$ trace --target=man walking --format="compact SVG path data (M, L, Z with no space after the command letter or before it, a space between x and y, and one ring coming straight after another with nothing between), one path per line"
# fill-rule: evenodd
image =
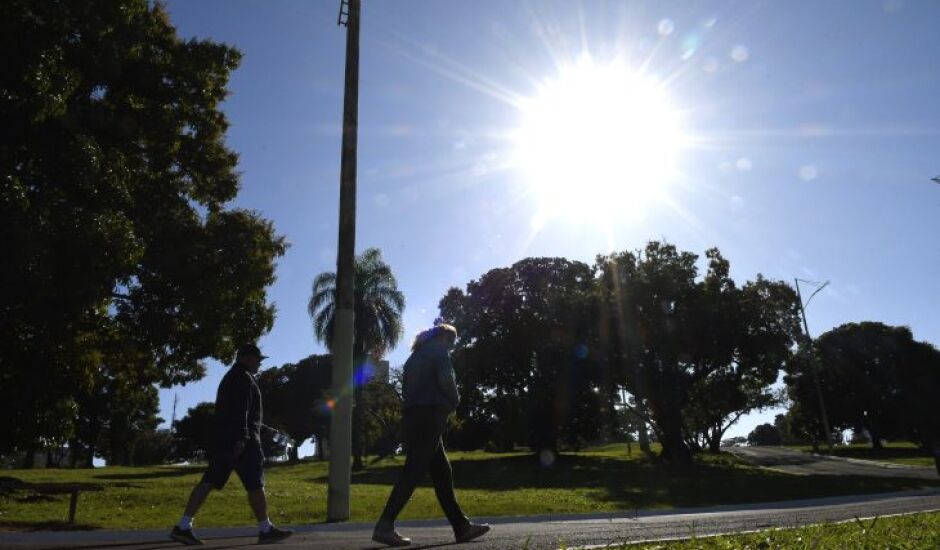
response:
M292 535L292 531L278 529L272 525L268 517L263 472L264 458L261 447L260 431L262 419L261 394L254 377L265 357L255 344L246 344L238 350L235 362L220 382L215 405L216 438L214 448L210 455L208 468L199 484L193 489L184 513L178 525L174 526L170 536L174 540L187 545L200 545L204 543L192 532L193 518L213 488L219 490L223 488L233 470L237 473L248 494L249 503L259 523L258 543L271 543L281 541Z
M394 527L395 520L412 495L416 486L426 474L430 473L438 501L451 525L457 542L467 542L486 534L490 529L489 525L472 523L463 512L455 497L451 467L442 440L449 416L457 407L459 400L453 367L448 354L454 346L458 334L452 325L441 324L424 331L417 336L412 346L412 353L403 367L403 421L407 457L400 476L389 497L385 508L373 531L372 540L390 546L408 546L412 541L398 533Z

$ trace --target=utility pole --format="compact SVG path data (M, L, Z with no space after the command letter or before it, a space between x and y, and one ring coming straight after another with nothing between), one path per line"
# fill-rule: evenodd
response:
M172 413L171 425L170 430L171 428L171 433L175 433L175 426L177 409L178 397L178 393L174 393L174 397Z
M816 357L812 346L813 342L808 327L804 304L801 295L799 284L801 280L797 278L795 282L806 337L807 349L820 409L823 426L825 431L828 449L830 456L833 452L833 447L832 434L825 405L816 362ZM807 304L819 292L828 285L828 280L816 289L807 301Z
M327 522L347 521L350 513L351 449L351 419L353 379L354 297L354 268L356 205L356 188L360 6L360 0L341 0L338 24L347 26L344 95L339 217L336 293L336 305L332 346L333 378L332 387L334 403L330 427L331 440L329 462L327 516Z

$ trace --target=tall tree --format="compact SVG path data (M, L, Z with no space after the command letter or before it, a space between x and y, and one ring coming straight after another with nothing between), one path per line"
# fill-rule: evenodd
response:
M7 1L0 8L0 47L11 53L0 76L0 228L4 243L4 269L0 271L0 423L0 453L62 440L74 434L77 395L93 391L102 367L140 385L185 383L202 377L205 357L228 361L239 344L256 338L271 327L275 310L265 302L265 288L274 281L274 261L286 248L269 223L254 212L226 208L238 192L237 157L223 142L228 123L221 109L229 76L239 63L240 53L225 44L179 38L161 4L141 0L62 2Z
M940 417L937 413L937 397L940 393L940 351L934 345L924 342L915 342L905 355L903 366L899 376L899 385L901 393L905 398L905 406L902 413L902 423L906 437L918 443L924 448L932 452L938 474L940 476Z
M452 287L439 304L442 319L458 327L458 341L452 356L462 399L458 417L469 441L479 441L483 435L498 449L527 444L535 452L546 450L556 451L560 445L575 448L594 439L615 422L614 392L594 350L597 326L592 267L586 264L561 258L526 258L507 268L492 269L467 285L465 291Z
M740 289L730 277L730 265L715 248L706 251L707 269L701 281L698 277L698 256L662 242L650 242L641 253L625 252L597 258L608 329L603 340L613 372L618 372L628 391L648 404L650 420L662 445L664 458L682 464L691 461L690 437L700 433L710 448L716 449L725 430L742 411L761 406L767 398L766 390L790 357L790 350L800 332L795 294L786 283L767 281L760 276Z
M833 430L862 429L868 432L873 448L881 448L882 440L915 437L926 446L931 438L916 435L918 427L923 431L925 425L909 412L913 410L927 412L926 417L936 417L928 411L935 399L927 397L922 388L940 392L940 353L930 354L931 345L915 341L910 328L886 325L879 322L846 323L824 333L815 341L813 351L818 359L820 384ZM805 368L792 369L786 380L791 399L807 410L817 411L815 387L811 385Z
M402 400L400 395L393 384L383 380L373 380L366 385L363 391L367 396L365 400L363 439L365 448L367 452L378 455L387 454L391 447L396 447L401 440L399 436Z
M212 449L214 444L216 431L215 420L215 405L211 402L202 402L188 410L186 415L176 421L173 427L175 441L174 458L179 460L194 461L204 460Z
M782 440L781 435L778 430L773 424L765 423L755 427L747 437L748 444L752 446L778 446L782 445Z
M402 333L401 317L405 306L404 294L398 290L397 283L390 266L383 261L379 248L369 248L356 258L355 273L355 316L353 356L354 362L353 469L362 469L364 415L365 409L363 386L368 382L369 374L367 366L370 358L379 358L389 349L397 345ZM316 276L312 285L312 294L308 304L308 312L312 319L316 338L328 346L332 346L336 303L336 273L325 272Z
M291 444L289 457L291 462L298 462L298 448L309 438L316 436L318 445L322 445L329 428L328 410L326 404L332 377L332 364L331 357L327 355L312 355L296 363L292 363L264 370L259 374L258 379L264 405L265 423L285 433L290 439Z

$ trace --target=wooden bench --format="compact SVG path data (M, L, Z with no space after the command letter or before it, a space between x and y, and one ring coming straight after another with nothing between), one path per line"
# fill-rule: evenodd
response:
M69 494L70 496L68 519L68 524L74 524L79 492L86 491L98 492L103 490L102 486L86 483L70 483L62 484L50 483L48 484L29 484L28 489L41 494Z
M70 495L68 518L68 524L74 524L76 513L79 494L84 491L98 492L103 490L102 486L90 483L27 483L15 478L8 478L0 478L0 492L5 492L13 490L22 490L44 495L49 495L66 494Z

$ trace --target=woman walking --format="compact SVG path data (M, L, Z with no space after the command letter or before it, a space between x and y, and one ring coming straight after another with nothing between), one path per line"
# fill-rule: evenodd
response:
M372 540L391 546L408 546L412 541L400 535L394 528L395 520L411 496L418 483L429 471L438 501L453 529L457 542L464 542L478 538L489 531L489 525L472 523L463 513L454 494L452 471L442 440L449 416L456 408L459 400L454 371L449 356L457 337L457 330L451 325L441 324L419 333L412 346L412 353L403 368L403 426L407 457L399 478L390 495L384 510L374 529Z

